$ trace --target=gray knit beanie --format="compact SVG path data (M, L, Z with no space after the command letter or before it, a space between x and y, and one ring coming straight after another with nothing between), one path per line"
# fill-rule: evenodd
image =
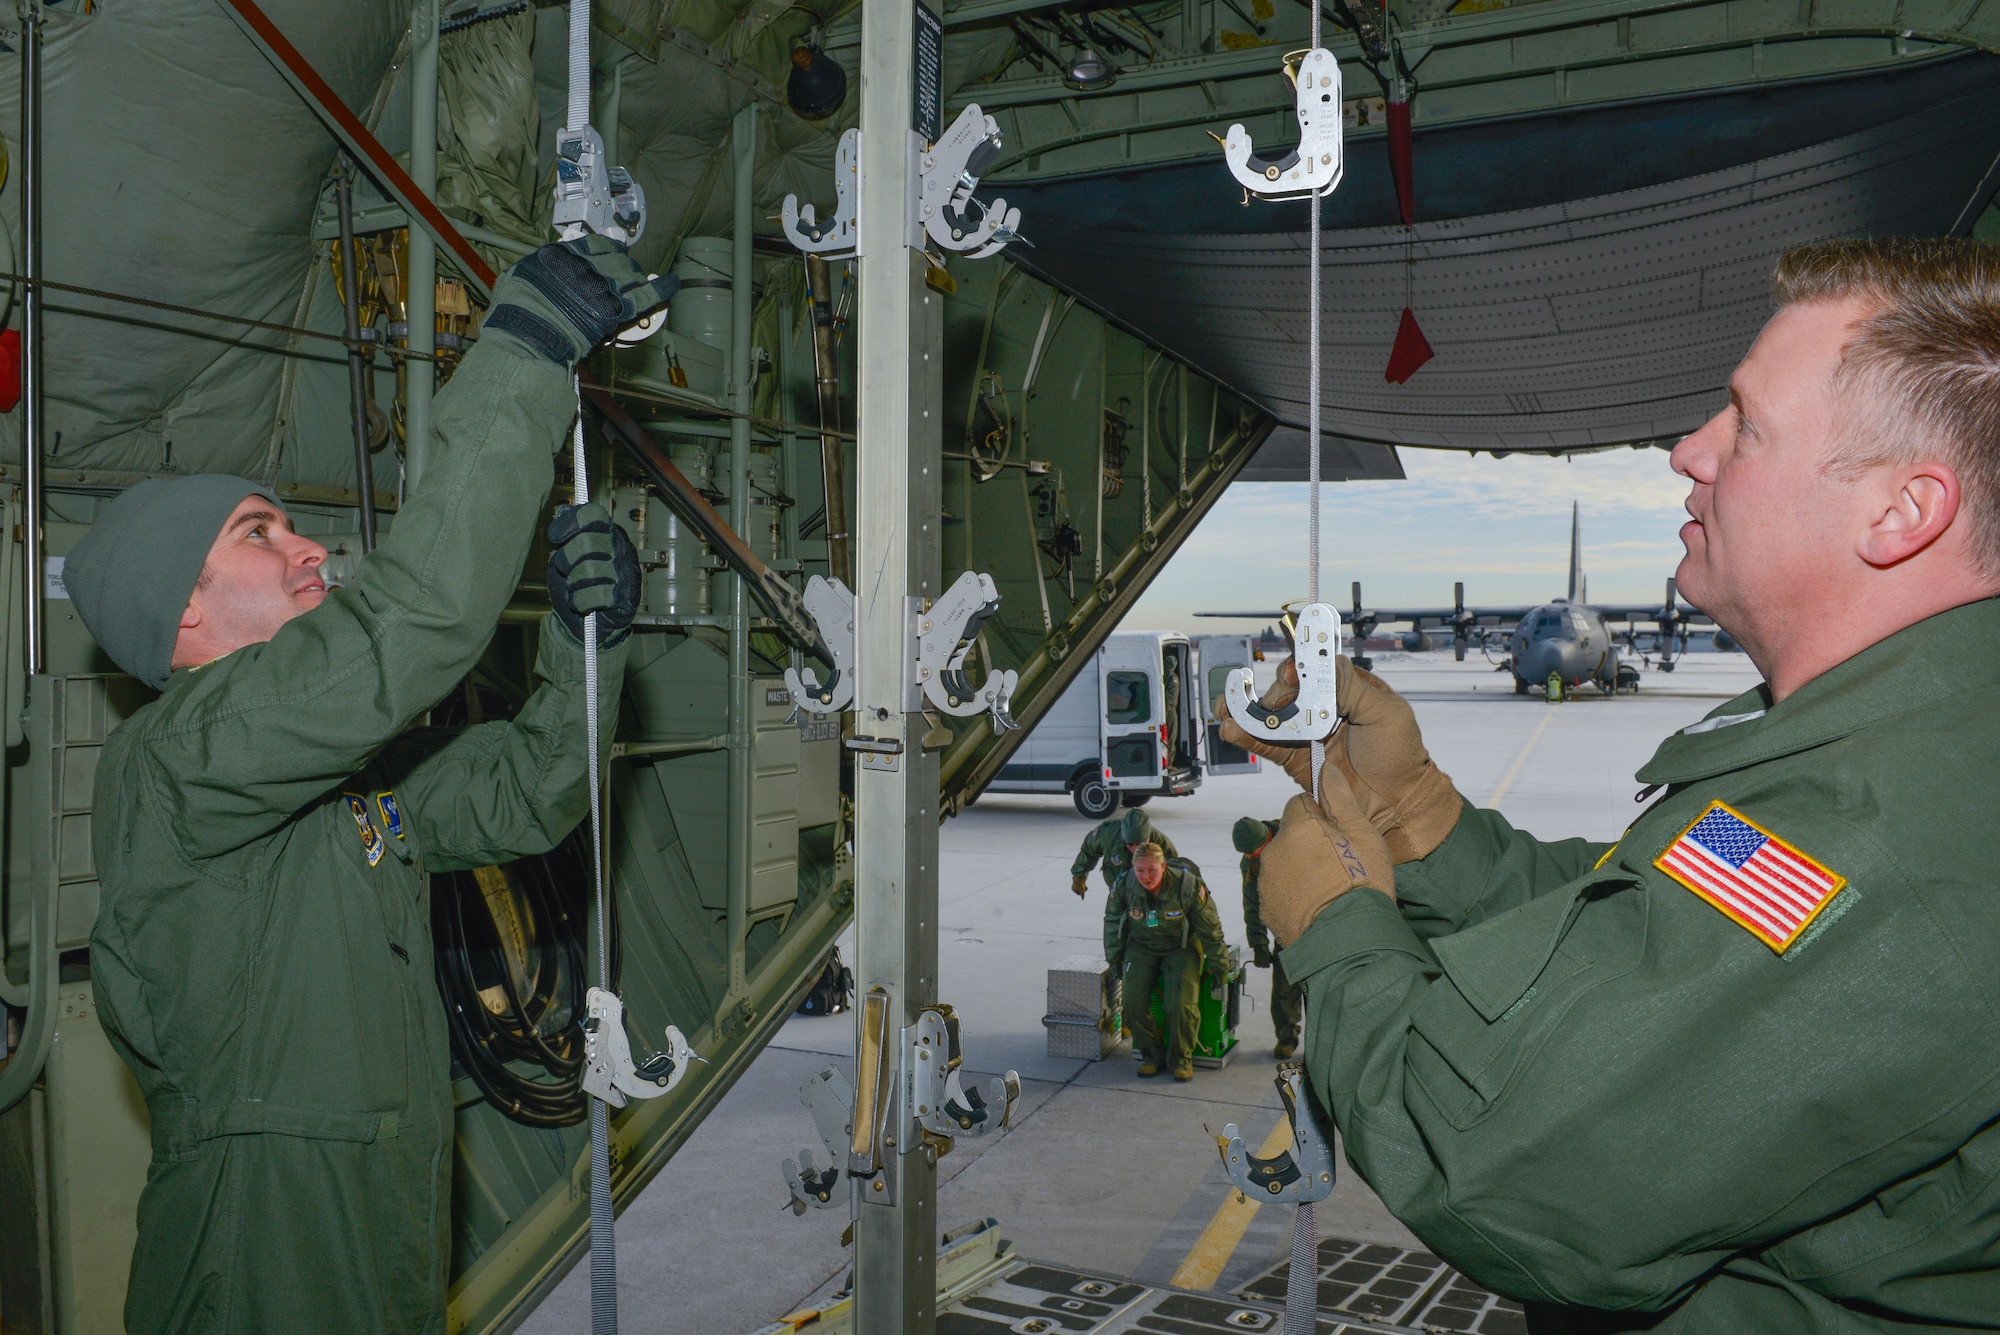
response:
M216 538L234 508L248 496L259 495L283 507L271 490L236 476L198 473L181 477L148 479L126 490L101 510L91 529L66 557L62 580L84 625L109 656L129 674L161 691L168 683L180 620Z

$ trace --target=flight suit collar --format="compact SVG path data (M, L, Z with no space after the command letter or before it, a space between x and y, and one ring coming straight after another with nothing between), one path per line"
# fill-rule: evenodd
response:
M1666 785L1693 782L1810 749L1898 715L1922 709L1959 694L2000 681L2000 599L1987 599L1942 612L1888 637L1808 682L1784 701L1771 706L1767 686L1762 684L1718 708L1702 721L1667 738L1636 776L1643 784Z

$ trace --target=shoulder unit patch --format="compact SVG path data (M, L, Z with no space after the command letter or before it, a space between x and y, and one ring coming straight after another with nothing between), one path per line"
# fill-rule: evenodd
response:
M1847 883L1844 878L1717 800L1679 834L1654 861L1657 868L1711 904L1778 954L1788 949Z
M358 828L368 864L372 868L380 862L385 849L384 841L371 816L365 795L351 792L343 792L342 796Z
M375 800L381 815L383 825L390 836L400 840L404 838L403 824L399 806L393 791L384 790L375 794Z

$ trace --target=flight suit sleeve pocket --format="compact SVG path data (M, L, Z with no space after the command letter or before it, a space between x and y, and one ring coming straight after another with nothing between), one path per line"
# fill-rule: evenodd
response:
M1643 895L1618 893L1637 884L1627 872L1586 877L1574 888L1544 896L1477 927L1431 942L1444 973L1412 1011L1409 1073L1446 1119L1460 1129L1470 1128L1499 1105L1520 1067L1535 1054L1578 996L1632 965L1641 934L1622 921L1611 925L1614 939L1600 943L1601 931L1574 932L1580 912L1593 899L1615 896L1625 903L1605 906L1609 919L1644 912ZM1617 942L1631 943L1630 959L1614 960L1606 956L1626 954Z

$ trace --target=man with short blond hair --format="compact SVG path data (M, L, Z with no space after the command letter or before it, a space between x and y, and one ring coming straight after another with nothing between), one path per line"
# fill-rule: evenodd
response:
M2000 251L1969 241L1830 242L1787 253L1776 271L1777 311L1730 380L1728 406L1675 447L1671 465L1691 482L1678 586L1749 652L1765 683L1666 739L1638 776L1647 805L1617 844L1538 840L1461 798L1427 755L1408 705L1376 678L1341 665L1341 730L1330 740L1321 803L1295 797L1264 859L1264 913L1308 999L1305 1048L1314 1089L1338 1120L1351 1163L1425 1243L1474 1279L1527 1302L1532 1332L1868 1332L2000 1330L2000 832L1990 797L2000 778Z
M1993 300L1993 247L1891 241L1880 243L1830 243L1787 252L1773 280L1778 303L1861 301L1875 307L1846 345L1835 380L1842 402L1836 456L1828 465L1838 475L1856 476L1880 464L1938 453L1952 466L1965 493L1975 557L1987 572L2000 574L2000 355L2000 312Z

